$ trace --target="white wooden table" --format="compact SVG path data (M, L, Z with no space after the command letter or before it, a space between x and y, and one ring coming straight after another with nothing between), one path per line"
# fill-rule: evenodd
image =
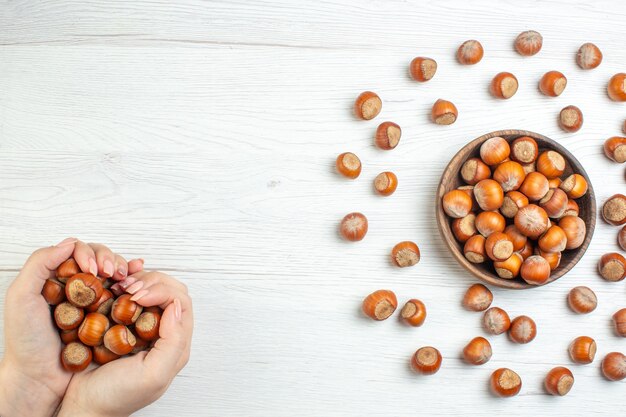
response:
M7 0L0 2L0 287L2 294L30 252L70 235L105 243L128 257L145 256L147 267L169 272L189 285L195 304L196 326L191 360L163 398L138 416L286 416L541 415L624 414L626 383L609 383L600 376L599 361L586 367L571 364L565 351L570 340L584 334L597 338L599 359L612 350L626 351L626 343L612 334L610 314L626 305L626 282L608 284L597 276L594 265L601 254L616 250L616 230L599 221L589 252L568 276L542 289L519 292L494 289L496 306L535 318L540 331L535 341L525 346L511 344L505 336L491 337L495 356L486 366L468 367L458 357L466 341L481 334L480 316L461 309L460 296L474 280L455 263L438 234L434 214L435 189L445 164L464 143L488 131L515 127L540 132L565 144L586 166L600 205L609 195L624 191L624 168L605 159L600 146L607 137L619 134L626 106L608 101L604 88L611 74L626 70L624 45L626 4L612 1L477 2L341 1L183 1ZM393 289L402 301L414 296L426 302L429 317L421 329L406 328L393 319L378 324L360 316L362 297L379 287ZM496 399L487 390L488 375L503 365L517 370L525 382L519 397ZM423 344L440 348L445 364L436 376L418 377L407 368L410 355ZM337 222L349 211L362 211L370 218L370 232L363 242L351 245L338 239ZM544 374L555 365L569 365L577 380L566 398L548 397L541 386ZM599 295L599 308L589 316L576 316L565 306L568 289L585 284ZM422 261L415 268L395 269L388 262L389 249L399 240L415 240L422 249ZM378 92L384 101L382 114L371 122L356 121L351 111L354 97L368 89ZM491 76L504 69L516 73L521 85L516 97L508 101L494 101L487 92ZM394 120L404 128L400 146L390 153L373 147L374 128L383 120ZM522 58L511 49L516 34L532 28L544 34L544 49L534 58ZM554 99L540 95L536 86L541 73L554 69L562 70L570 80L564 95ZM334 156L348 150L358 153L365 165L359 180L345 181L334 172ZM440 67L433 81L421 85L408 79L407 64L417 55L435 58ZM447 128L428 121L431 104L440 97L455 101L460 113L457 123ZM598 43L605 57L598 70L584 72L576 67L573 56L582 42ZM480 39L486 50L482 63L464 68L454 61L454 51L463 40ZM578 134L564 134L555 123L559 109L573 103L585 112L585 125ZM371 181L378 172L389 169L399 174L397 194L385 199L373 195Z

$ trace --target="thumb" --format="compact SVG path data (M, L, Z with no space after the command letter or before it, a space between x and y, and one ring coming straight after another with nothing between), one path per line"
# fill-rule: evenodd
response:
M184 327L181 320L175 316L180 313L181 308L179 299L176 299L166 307L162 315L159 332L160 336L154 346L148 353L145 359L147 366L153 370L157 370L156 374L172 378L179 372L182 367L179 360L185 353L187 342ZM177 314L176 309L180 310Z
M26 261L14 283L14 287L27 293L40 294L46 280L54 276L54 272L60 264L69 258L72 254L78 239L72 238L67 238L55 246L38 249Z

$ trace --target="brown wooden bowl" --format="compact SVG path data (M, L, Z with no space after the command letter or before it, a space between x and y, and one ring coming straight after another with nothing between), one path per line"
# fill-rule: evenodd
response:
M438 227L445 242L456 260L466 269L481 280L499 287L515 289L526 289L538 286L528 284L519 277L512 279L501 278L496 274L491 262L486 262L482 264L473 264L466 259L463 253L463 245L456 240L451 229L452 219L445 214L442 205L442 198L447 192L465 184L460 175L460 170L464 162L471 157L479 157L480 147L485 140L498 136L510 142L521 136L528 136L535 139L541 152L545 150L554 150L558 152L565 158L567 166L563 178L572 173L582 174L588 180L588 192L582 197L576 200L580 210L579 217L585 221L586 227L586 236L582 245L577 249L563 251L560 266L554 270L546 284L555 281L570 271L582 257L586 251L592 238L596 221L596 204L594 191L586 172L580 163L568 150L558 143L542 135L532 132L520 130L504 130L489 133L479 137L463 147L452 159L444 171L438 188L436 206Z

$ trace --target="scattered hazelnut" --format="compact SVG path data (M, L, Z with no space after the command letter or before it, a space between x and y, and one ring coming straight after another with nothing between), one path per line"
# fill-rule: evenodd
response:
M614 324L616 334L622 337L626 337L626 308L622 308L615 313L612 317Z
M559 96L563 92L566 87L567 83L567 79L561 72L555 71L550 71L545 73L541 79L539 86L540 91L545 95L553 97Z
M397 307L397 299L394 293L388 290L377 290L366 297L362 304L362 310L368 317L379 321L384 320L391 316Z
M559 125L564 131L572 133L579 131L583 124L583 115L581 111L578 107L571 105L565 107L560 111L559 118Z
M381 149L385 150L389 150L394 149L398 145L401 138L401 134L402 132L400 126L395 123L389 121L385 121L378 126L376 131L375 140L376 145Z
M469 40L460 45L457 51L457 58L459 62L464 65L473 65L481 61L483 57L484 51L482 46L479 41L473 40Z
M374 183L374 187L377 193L383 196L388 196L394 193L397 187L398 183L397 176L392 172L383 172L376 176Z
M485 330L489 333L495 335L499 335L509 330L511 322L508 315L505 311L498 307L492 307L485 311L483 318L483 326Z
M574 383L574 378L572 372L568 369L564 367L556 367L549 371L545 379L544 384L547 392L552 395L559 396L564 396L570 391Z
M412 326L417 327L421 326L424 322L427 314L425 305L422 301L415 299L411 299L406 303L402 309L400 314L403 321Z
M626 73L618 73L611 78L607 87L607 91L610 99L614 101L626 101Z
M433 78L437 70L437 65L436 61L430 58L422 57L416 57L411 61L409 69L410 74L413 79L417 81L423 82L428 81Z
M376 117L380 112L382 108L382 102L380 98L376 93L369 91L365 91L358 96L355 102L354 109L355 113L358 118L366 120L370 120Z
M512 74L508 72L501 72L496 75L493 79L490 85L490 91L493 96L497 98L504 99L508 99L512 97L517 92L518 88L518 81L516 77Z
M622 281L626 276L626 260L620 253L609 253L604 255L603 255L598 263L598 269L601 276L606 280L612 282Z
M601 367L603 375L608 379L612 381L618 381L623 380L626 376L626 355L618 352L611 352L605 356L602 362Z
M436 348L428 346L427 347L423 347L417 350L411 359L411 366L413 370L422 375L431 375L436 373L440 369L442 361L442 357L440 353Z
M490 379L491 390L496 395L502 397L511 397L517 395L521 389L522 383L521 379L517 373L507 368L500 368L493 372Z
M394 246L391 252L391 256L392 262L396 265L400 267L407 267L416 265L420 260L420 251L418 247L414 242L408 241L404 241L399 243Z
M463 357L466 362L475 365L481 365L489 361L492 355L492 348L488 340L483 337L475 337L464 347L463 352Z
M605 221L610 224L616 226L620 226L626 224L626 196L622 194L615 194L608 199L603 205L602 211L602 215Z
M493 294L485 285L481 284L474 284L469 287L464 296L462 304L467 309L473 311L483 311L487 309L491 304L493 300Z
M575 312L581 314L587 314L595 310L597 306L597 299L596 295L590 288L583 286L579 286L570 290L568 294L568 303L571 309Z
M338 172L342 175L348 178L352 179L356 179L360 174L362 168L360 159L355 154L350 152L346 152L339 155L336 160L336 167Z
M626 226L625 226L619 231L618 236L618 243L622 250L625 251L626 251Z
M579 49L576 56L576 61L580 68L585 69L583 70L593 69L599 66L602 61L603 56L599 48L595 44L591 43L584 43Z
M438 99L433 106L431 113L431 117L434 123L441 125L448 125L453 124L456 120L458 116L458 111L455 105L448 101L442 99Z
M569 347L569 354L571 358L575 363L584 364L588 364L593 362L596 353L597 347L595 341L591 338L587 336L580 336L573 340Z
M342 220L340 226L340 230L341 234L345 239L353 242L362 240L365 236L368 230L368 223L367 219L363 214L356 212L346 215Z
M605 141L604 146L604 152L607 157L615 162L622 163L626 162L626 137L611 137Z
M536 337L537 331L536 324L530 317L526 316L519 316L514 319L511 323L509 330L509 336L511 340L517 343L524 344L531 342Z
M527 56L531 56L537 54L541 50L543 41L542 35L538 32L533 30L528 30L530 31L525 31L519 34L516 39L514 45L516 50L520 55Z

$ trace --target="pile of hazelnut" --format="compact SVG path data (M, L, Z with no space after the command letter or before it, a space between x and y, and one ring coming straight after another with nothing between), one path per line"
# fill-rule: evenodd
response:
M114 282L109 279L82 272L74 259L70 258L58 267L55 278L48 279L43 287L42 294L51 308L53 319L59 330L60 338L65 345L61 353L61 363L66 370L72 372L81 372L92 362L102 365L129 354L134 354L150 348L151 344L159 338L159 329L162 311L159 307L143 307L131 300L131 294L123 294L116 297L109 289Z
M507 279L513 279L519 276L529 284L540 285L548 282L551 272L559 266L562 251L575 249L581 246L586 236L586 226L584 221L578 217L579 209L576 199L584 196L588 188L586 179L576 172L561 179L567 167L566 159L556 151L550 150L540 152L536 142L532 137L522 136L510 142L501 137L494 137L487 140L480 146L480 157L469 158L462 166L460 175L466 185L450 191L443 196L442 205L445 212L452 219L451 228L456 239L464 245L463 252L468 261L477 264L491 261L498 276Z

